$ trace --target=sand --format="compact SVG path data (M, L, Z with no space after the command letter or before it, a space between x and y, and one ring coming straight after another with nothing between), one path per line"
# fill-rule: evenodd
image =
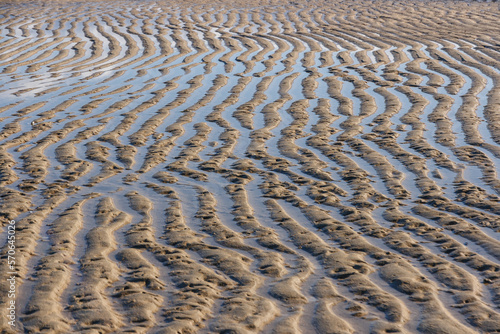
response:
M0 333L406 333L490 333L500 331L500 117L500 8L493 2L437 1L235 1L201 2L197 1L0 2L0 241ZM8 268L8 225L15 221L15 267ZM15 299L16 326L8 320L6 308ZM16 297L9 297L11 270L16 272Z

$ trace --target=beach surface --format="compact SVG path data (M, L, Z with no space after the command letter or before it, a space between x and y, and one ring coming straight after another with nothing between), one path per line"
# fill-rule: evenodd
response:
M0 2L0 288L0 333L267 333L285 334L305 333L491 333L500 331L500 12L498 2L428 1L222 1L200 1ZM15 304L14 322L7 316L10 304Z

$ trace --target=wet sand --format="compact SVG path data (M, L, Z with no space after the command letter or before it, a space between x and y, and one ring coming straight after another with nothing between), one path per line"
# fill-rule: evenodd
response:
M0 234L0 309L9 304L7 224L16 221L17 325L12 328L6 316L0 317L1 333L490 333L500 331L500 73L500 10L497 3L450 1L375 1L303 2L229 1L210 4L192 1L172 2L0 2L0 216L3 227Z

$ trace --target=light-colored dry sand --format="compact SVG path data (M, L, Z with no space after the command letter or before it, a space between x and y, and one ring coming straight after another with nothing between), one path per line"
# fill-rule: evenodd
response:
M497 3L448 1L292 1L239 1L195 2L0 2L0 216L4 227L12 219L16 221L17 327L13 329L2 312L0 327L2 333L474 333L500 332L500 10ZM0 232L0 310L8 303L6 228Z

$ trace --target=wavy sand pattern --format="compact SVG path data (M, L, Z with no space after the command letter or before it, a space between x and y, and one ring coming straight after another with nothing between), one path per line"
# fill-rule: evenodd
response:
M500 12L497 3L348 1L334 2L231 2L213 5L190 2L114 2L22 4L0 4L0 213L4 227L11 218L17 222L16 249L18 331L29 333L485 333L500 332L500 92ZM0 305L7 305L7 260L0 261ZM0 332L16 333L2 315ZM1 252L7 254L7 230L2 228Z

